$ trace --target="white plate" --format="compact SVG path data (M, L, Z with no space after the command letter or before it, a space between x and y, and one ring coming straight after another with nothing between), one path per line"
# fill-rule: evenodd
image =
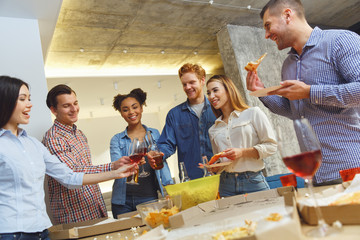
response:
M251 92L250 95L252 96L259 97L268 96L267 93L273 91L277 90L283 87L284 86L278 85L280 86L274 86L266 88Z
M229 162L224 162L212 164L210 165L206 164L205 166L208 168L210 168L221 167L226 166L232 163L232 161L227 161ZM204 166L199 166L199 168L204 168Z

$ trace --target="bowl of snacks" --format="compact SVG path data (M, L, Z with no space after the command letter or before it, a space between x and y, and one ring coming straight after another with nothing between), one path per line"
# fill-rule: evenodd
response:
M172 198L166 198L154 200L137 205L136 207L141 217L143 222L150 228L155 228L160 225L163 225L165 229L170 227L169 221L169 217L179 212L181 208L181 196L176 196Z
M201 203L217 199L218 194L220 179L220 174L211 176L200 178L177 184L164 186L170 197L177 196L181 196L182 211L184 210L197 205Z

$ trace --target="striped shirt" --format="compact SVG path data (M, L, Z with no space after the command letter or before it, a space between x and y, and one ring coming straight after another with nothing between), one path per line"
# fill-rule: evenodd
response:
M98 184L82 186L80 189L67 189L54 179L48 176L49 197L50 201L50 208L53 218L54 224L60 224L84 221L103 217L107 217L107 210ZM86 136L74 125L72 126L65 125L55 120L53 125L46 133L42 142L47 147L51 154L55 154L60 160L68 165L74 172L95 173L111 171L111 163L96 166L92 165L91 156Z
M360 38L358 34L344 30L322 30L315 27L300 56L292 48L283 64L282 71L282 80L299 80L311 86L310 98L292 101L278 96L267 96L260 99L272 112L292 119L307 118L316 132L322 147L322 163L315 176L315 181L319 183L340 178L339 170L351 168L360 167L360 124L359 120L360 112Z

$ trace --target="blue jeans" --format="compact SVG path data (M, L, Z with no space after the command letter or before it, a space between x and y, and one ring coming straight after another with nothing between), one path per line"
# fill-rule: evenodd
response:
M112 204L112 210L113 216L116 220L119 214L128 213L126 212L136 211L136 205L153 200L158 199L155 197L146 197L132 196L128 196L127 194L125 205Z
M265 179L261 171L257 172L252 172L248 171L246 172L236 173L222 172L220 178L219 193L221 197L225 197L254 192L266 190L270 189L268 184Z
M50 240L50 238L48 236L49 234L47 229L42 232L32 233L26 233L20 232L12 233L0 234L0 239L3 240Z

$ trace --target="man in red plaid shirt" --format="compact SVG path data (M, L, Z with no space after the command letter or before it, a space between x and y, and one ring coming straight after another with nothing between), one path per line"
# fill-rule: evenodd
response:
M96 173L115 170L124 164L130 162L129 157L124 157L115 162L96 166L92 165L91 156L89 147L86 136L77 127L74 123L78 120L79 106L75 92L69 87L65 85L57 85L49 91L46 101L47 105L56 118L52 127L46 132L42 142L52 154L56 155L60 160L68 165L74 172ZM50 203L50 209L53 220L53 224L60 224L90 220L108 216L106 207L98 184L82 186L80 189L67 189L54 179L48 176L49 197Z

